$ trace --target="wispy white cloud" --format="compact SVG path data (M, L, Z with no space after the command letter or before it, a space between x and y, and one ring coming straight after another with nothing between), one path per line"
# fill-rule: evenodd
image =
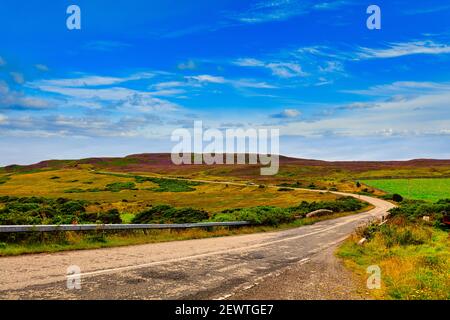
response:
M257 67L264 68L270 70L273 75L283 78L302 77L309 75L301 69L303 68L297 63L291 62L266 62L252 58L242 58L234 61L233 64L244 67Z
M396 97L408 95L430 94L438 92L446 92L450 91L450 83L444 82L445 83L429 82L405 81L399 81L388 84L378 85L370 87L371 88L360 90L344 90L341 92L351 93L360 95L371 96L383 96Z
M42 116L19 116L9 119L3 123L0 122L0 133L12 136L29 136L29 135L41 137L131 137L142 136L143 132L148 126L162 125L161 120L156 116L152 115L138 116L126 116L116 119L101 117L82 117L58 115Z
M252 5L248 10L240 13L235 13L230 16L231 19L247 24L254 24L275 21L283 21L298 16L310 13L311 11L335 10L343 6L350 5L351 1L334 0L326 1L290 0L264 0Z
M392 43L388 45L384 48L371 48L361 47L356 53L356 59L372 59L393 58L410 55L423 54L433 55L442 54L446 54L450 53L450 46L446 44L436 42L429 40L423 41L415 41L399 43Z
M171 88L183 87L187 85L187 83L186 82L178 81L164 81L166 82L161 82L151 86L151 87L156 89L157 90L161 90Z
M0 56L0 67L6 65L6 61L4 60L5 59Z
M27 87L41 92L47 94L58 94L61 101L60 105L70 107L82 107L90 109L111 109L128 110L128 112L141 112L172 111L176 110L180 107L175 103L157 97L172 96L185 92L181 89L177 90L171 89L161 89L145 91L119 86L117 85L127 82L152 78L155 74L143 72L124 77L115 77L91 75L77 78L70 78L39 80L27 83Z
M323 66L319 66L319 71L323 73L331 73L342 72L344 71L344 67L342 63L343 62L335 61L326 61L324 65Z
M221 84L229 82L222 76L203 75L197 75L199 76L189 76L185 78L190 79L192 79L197 81L201 83L210 83Z
M283 118L281 119L288 118L298 118L301 114L301 112L299 110L295 109L285 109L279 113L271 115L272 118Z
M56 93L71 98L68 103L75 105L86 105L86 103L92 103L94 102L103 106L103 108L108 108L112 107L117 108L128 109L131 111L149 112L156 111L173 111L179 109L176 103L154 97L157 95L165 95L162 94L147 92L126 88L119 87L101 88L103 89L85 88L62 87L56 86L40 86L39 89L45 92Z
M186 77L186 79L195 81L199 83L225 84L227 84L239 88L272 89L277 87L265 82L261 82L250 79L227 79L221 76L205 75L199 75L197 76L190 76Z
M26 94L16 91L12 91L9 87L6 82L0 80L0 109L13 109L19 107L19 108L34 109L38 110L41 109L46 109L50 107L54 104L54 101L50 99L46 99L34 96L24 95Z
M2 124L6 123L8 118L6 116L2 114L0 114L0 124Z
M193 70L197 68L197 67L196 63L192 60L187 60L189 61L183 62L178 64L178 69L183 70Z
M16 82L18 84L23 84L25 82L24 75L22 73L18 72L10 72L10 74L14 82Z
M49 69L47 65L41 64L35 64L35 67L37 70L46 72L50 70Z
M36 87L54 86L61 87L79 87L98 86L113 85L126 82L131 81L146 79L152 78L155 74L147 72L141 72L143 73L132 74L134 75L123 77L119 77L97 76L96 75L90 76L85 76L77 78L50 79L46 80L40 80L33 82L29 83L29 86Z
M397 83L377 87L383 89L383 94L391 93L392 97L388 99L370 101L356 102L331 107L342 112L334 112L325 117L311 121L305 120L286 123L281 129L282 134L310 136L347 136L351 137L366 136L409 136L442 135L450 131L450 119L448 115L448 101L450 101L450 92L448 84L434 85L427 83L405 83L406 87L428 88L428 91L418 91L413 95L406 97L400 97L399 94L403 92L403 86ZM400 88L396 92L395 88Z

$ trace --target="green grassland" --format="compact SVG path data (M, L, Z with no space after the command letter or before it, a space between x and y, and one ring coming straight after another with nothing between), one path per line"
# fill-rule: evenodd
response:
M4 183L0 184L0 196L29 197L66 198L74 200L84 200L93 203L87 208L87 212L105 211L116 208L122 215L133 214L141 211L151 205L170 205L176 207L191 207L216 212L231 208L238 208L268 205L283 207L293 206L303 201L307 202L333 200L338 197L328 192L311 192L299 190L294 190L287 192L280 192L275 188L260 188L256 186L243 186L222 184L198 183L180 180L170 180L155 175L137 176L133 174L107 173L100 173L85 169L63 169L59 170L47 170L30 173L10 174ZM129 216L125 216L128 221Z
M434 201L445 198L450 198L450 178L426 178L422 179L392 179L370 180L363 180L362 182L367 185L384 191L388 193L396 193L401 195L406 198L419 200Z

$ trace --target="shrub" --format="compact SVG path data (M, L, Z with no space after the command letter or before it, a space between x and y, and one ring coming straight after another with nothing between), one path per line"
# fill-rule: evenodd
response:
M342 197L332 201L308 202L304 201L297 206L290 208L291 212L295 213L297 215L305 215L310 212L321 209L327 209L337 213L342 212L346 212L357 211L361 209L365 206L365 203L355 198L351 197Z
M411 221L415 221L420 219L424 216L430 216L431 220L437 225L435 226L440 226L444 216L450 214L450 201L443 199L445 200L440 200L435 203L428 203L421 200L406 200L402 201L401 206L391 209L390 212L393 216L400 216L405 218Z
M118 192L124 190L136 190L136 187L134 183L132 182L113 182L115 183L108 184L105 189L108 191L114 192Z
M0 185L3 184L4 184L11 179L10 178L9 176L3 176L1 177L0 178Z
M403 197L401 195L397 194L386 194L379 197L385 200L391 200L396 202L399 203L403 201Z
M294 217L289 209L275 207L269 206L259 206L259 207L236 209L229 210L225 210L220 213L215 215L211 220L221 222L226 221L246 221L250 222L254 224L267 225L276 225L293 221Z
M2 198L1 201L5 204L4 208L0 209L0 224L10 224L14 225L21 224L69 224L73 222L84 222L83 217L82 217L85 212L86 201L76 200L72 200L61 198L55 199L39 198L35 197L21 198L10 197L8 198Z
M193 223L202 221L207 220L209 216L208 212L199 209L189 208L182 208L178 209L168 205L159 205L146 210L139 213L133 218L132 222L141 224L148 223Z
M192 187L200 185L203 183L177 179L169 179L150 177L134 176L136 183L142 183L147 181L152 182L158 184L158 188L151 189L152 191L159 192L186 192L195 191L195 188Z
M296 183L282 183L277 186L283 187L287 187L298 188L302 186L302 183L298 181L294 182Z
M281 188L279 188L278 191L284 192L288 191L292 191L295 189L283 187Z
M107 224L121 224L122 222L122 220L119 211L116 209L111 209L105 213L99 213L98 218L102 223Z
M391 247L395 245L405 246L410 245L419 245L424 243L431 239L431 233L425 229L420 226L410 225L396 225L394 220L380 227L380 231L387 248Z

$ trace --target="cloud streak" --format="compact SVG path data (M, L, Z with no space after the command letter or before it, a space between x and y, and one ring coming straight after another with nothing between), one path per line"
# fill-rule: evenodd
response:
M249 9L242 13L235 13L229 16L231 19L245 24L255 24L276 21L283 21L298 16L304 15L314 11L335 10L341 7L346 6L351 4L351 1L335 0L316 2L318 1L282 0L265 0L252 5Z
M242 58L234 61L233 60L233 64L243 67L257 67L267 69L271 71L272 75L282 78L303 77L309 75L301 69L303 68L298 64L293 62L263 62L263 61L251 58Z
M386 48L375 48L377 49L362 47L356 52L356 59L378 59L395 58L404 56L421 54L430 55L446 54L450 53L450 46L446 44L439 43L429 40L422 41L417 41L397 43L393 43L389 44Z

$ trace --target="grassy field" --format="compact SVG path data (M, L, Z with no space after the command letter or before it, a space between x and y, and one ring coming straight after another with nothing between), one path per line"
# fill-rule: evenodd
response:
M277 191L277 188L260 188L256 186L241 186L221 184L203 184L192 187L193 191L183 192L160 192L158 185L151 181L137 182L133 176L128 176L104 174L97 174L91 171L82 169L64 169L20 174L9 175L5 182L0 185L0 196L6 195L10 196L27 197L32 196L56 198L62 197L77 200L86 200L95 203L88 208L88 212L103 211L115 208L125 215L125 219L130 220L129 214L133 214L146 208L150 205L168 204L177 207L190 207L202 209L206 209L210 212L217 212L229 208L251 207L262 205L269 205L281 207L286 207L298 204L302 201L308 201L335 200L336 196L327 192L320 193L297 190L286 192ZM132 189L126 189L115 192L105 190L106 186L119 184L135 183Z
M365 184L384 191L388 193L396 193L401 195L406 198L419 200L434 201L445 198L450 198L450 178L428 178L424 179L392 179L370 180L361 181Z

